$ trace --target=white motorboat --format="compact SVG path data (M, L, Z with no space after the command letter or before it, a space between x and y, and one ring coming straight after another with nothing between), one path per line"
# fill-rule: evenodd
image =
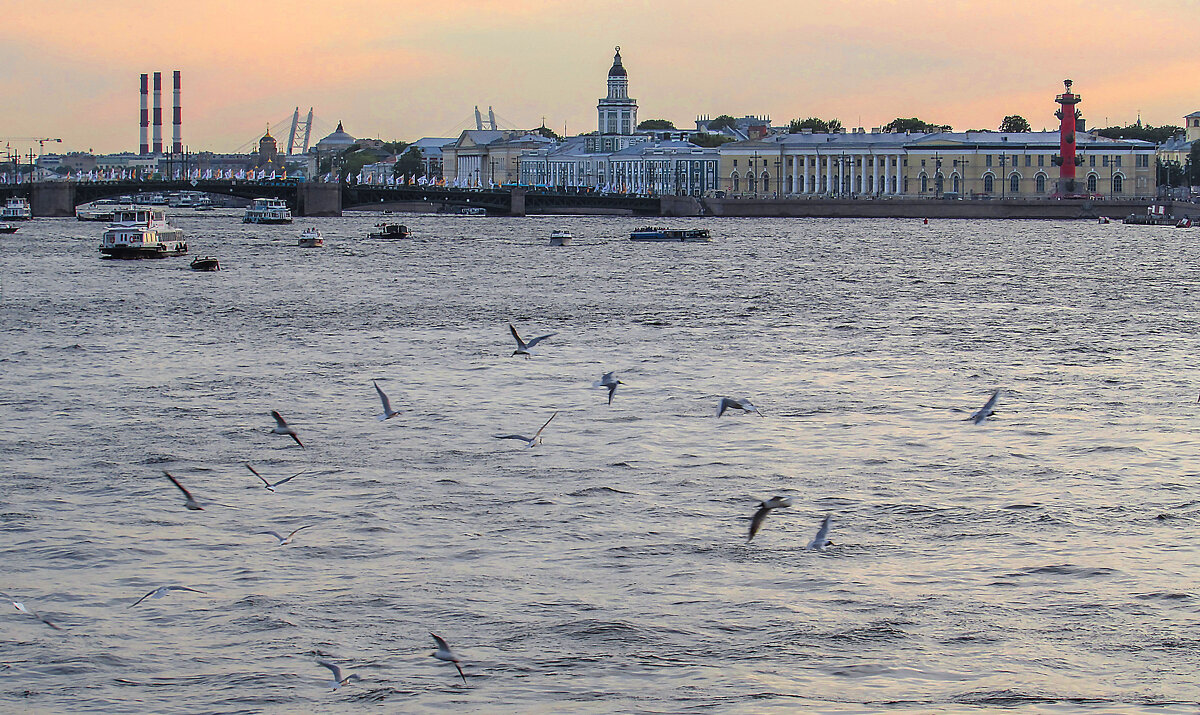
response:
M167 222L164 210L159 208L135 207L115 210L113 222L104 233L99 249L105 258L127 259L160 258L187 254L188 248L181 229L170 226Z
M31 208L28 200L22 197L12 197L8 199L0 213L0 219L7 220L27 220L32 218Z
M302 248L319 248L324 246L323 236L317 228L313 227L309 227L302 232L298 240L298 246Z
M551 246L565 246L570 245L573 239L573 234L569 231L561 230L553 231L550 237L549 244Z
M270 198L257 198L251 207L247 207L242 223L263 224L291 224L293 219L291 211L284 199Z

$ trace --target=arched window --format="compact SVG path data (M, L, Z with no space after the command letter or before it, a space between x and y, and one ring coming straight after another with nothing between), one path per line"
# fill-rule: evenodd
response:
M959 184L959 176L953 173L952 178L953 193L959 193L960 189Z
M787 185L786 193L790 194L795 193L794 181L792 176L788 174L786 181L786 187Z
M944 189L944 178L942 174L939 173L935 175L935 188L936 192L941 193Z
M761 177L762 179L762 189L764 193L769 192L770 181L770 177L767 172L763 172Z
M1039 173L1036 177L1036 192L1039 194L1044 194L1046 191L1046 175Z
M1010 175L1009 182L1009 191L1013 193L1019 193L1020 189L1020 175L1015 172Z
M747 190L752 193L755 193L757 190L756 186L757 186L756 178L753 174L749 174L747 178Z
M994 176L991 174L986 174L984 178L984 192L991 194L994 190Z
M1123 176L1118 174L1113 177L1112 192L1116 194L1123 193L1123 186L1124 180Z
M1096 174L1089 174L1087 178L1087 191L1090 193L1095 193L1097 190L1097 178L1098 178Z
M731 190L734 192L738 192L740 189L740 184L739 175L735 172L731 174Z

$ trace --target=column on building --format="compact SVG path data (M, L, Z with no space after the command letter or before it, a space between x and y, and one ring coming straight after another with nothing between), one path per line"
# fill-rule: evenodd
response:
M832 194L832 155L827 155L825 163L824 191L823 193L828 194Z
M853 195L857 193L855 184L857 172L858 155L854 154L850 154L849 179L849 194Z

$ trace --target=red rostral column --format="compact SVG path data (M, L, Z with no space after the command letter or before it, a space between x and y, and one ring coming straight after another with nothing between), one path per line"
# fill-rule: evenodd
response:
M1079 113L1075 106L1081 102L1081 97L1071 92L1073 81L1067 78L1064 82L1066 90L1063 94L1057 96L1055 101L1062 106L1055 113L1060 120L1060 155L1054 162L1060 166L1060 179L1057 194L1069 194L1075 192L1076 162L1076 135Z

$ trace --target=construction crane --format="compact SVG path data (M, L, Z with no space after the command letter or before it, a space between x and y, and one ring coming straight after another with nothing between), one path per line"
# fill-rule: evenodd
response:
M58 138L28 137L0 137L0 140L8 142L37 142L39 145L39 152L44 152L44 144L47 142L53 142L62 143L62 139Z

